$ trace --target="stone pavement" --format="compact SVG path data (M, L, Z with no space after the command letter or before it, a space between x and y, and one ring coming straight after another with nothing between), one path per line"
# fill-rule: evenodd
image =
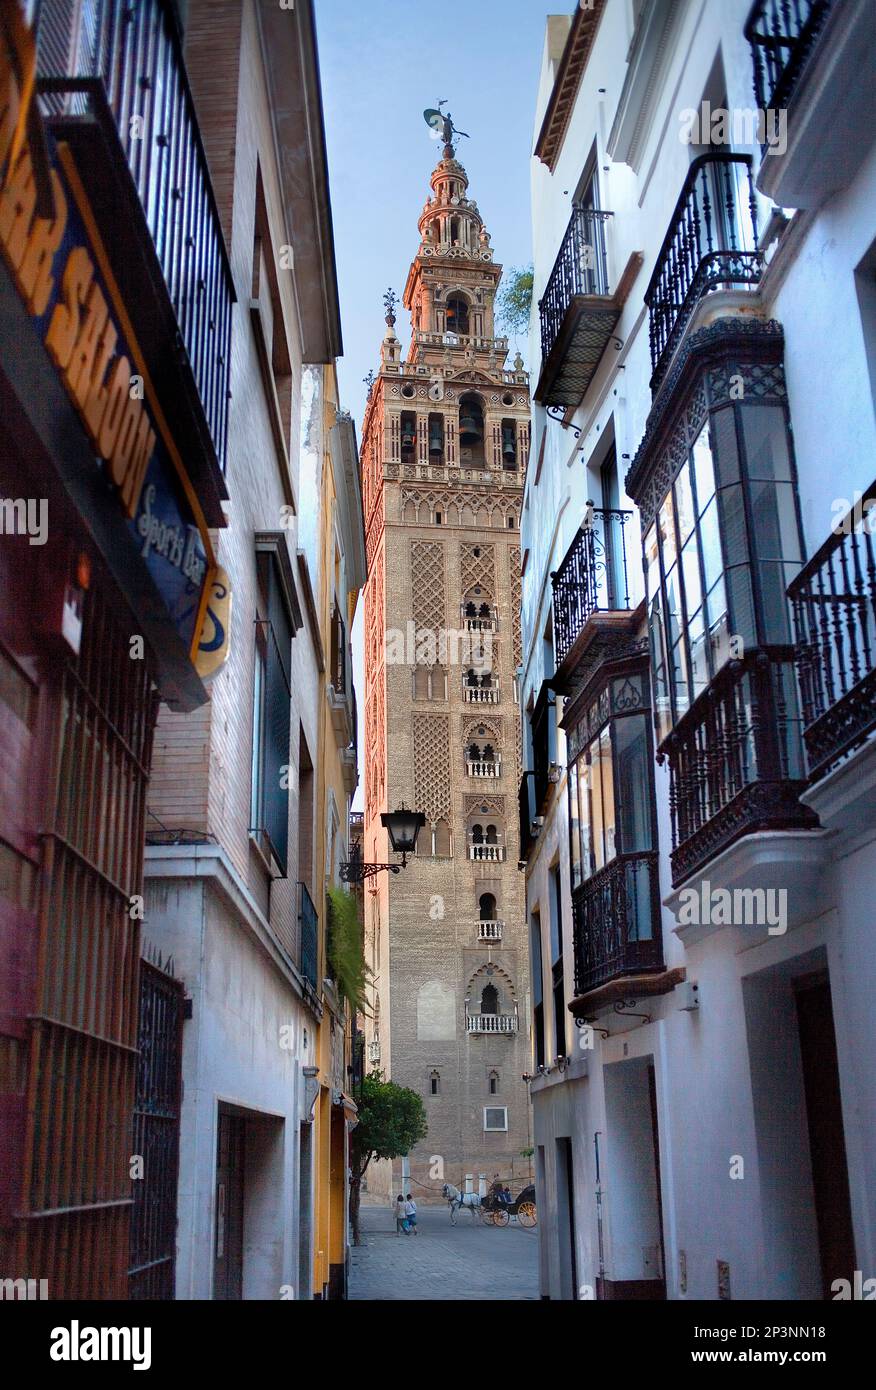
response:
M417 1235L396 1235L394 1212L378 1206L361 1207L362 1247L353 1248L348 1298L352 1300L494 1301L538 1300L538 1245L536 1231L519 1228L514 1220L505 1229L483 1225L468 1212L457 1213L457 1227L452 1227L447 1207L419 1207Z

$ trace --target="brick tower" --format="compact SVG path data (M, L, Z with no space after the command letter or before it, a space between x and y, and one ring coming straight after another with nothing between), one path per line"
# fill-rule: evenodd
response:
M381 874L365 884L366 954L375 976L374 1016L366 1022L367 1065L424 1095L429 1136L409 1157L409 1169L398 1160L367 1175L371 1192L398 1191L408 1172L418 1200L439 1200L444 1178L462 1188L466 1175L506 1178L515 1190L530 1174L528 1099L522 1076L529 1066L528 939L518 855L519 714L515 675L520 662L520 505L529 444L529 382L518 354L512 370L506 370L507 339L495 336L494 300L502 272L453 144L445 143L419 223L420 243L406 280L403 302L411 317L411 339L406 358L395 331L394 295L386 295L386 332L365 415L361 459L368 567L365 613L366 771L363 857L376 862L392 858L379 815L403 802L427 815L415 858L399 875Z

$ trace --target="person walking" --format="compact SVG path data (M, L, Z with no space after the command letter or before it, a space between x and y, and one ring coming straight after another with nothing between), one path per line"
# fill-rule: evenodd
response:
M405 1234L410 1234L410 1229L406 1214L405 1199L403 1194L399 1194L396 1200L396 1233L398 1236L403 1230Z
M405 1206L405 1214L410 1228L416 1236L418 1234L417 1225L417 1207L411 1193L409 1192L406 1199Z

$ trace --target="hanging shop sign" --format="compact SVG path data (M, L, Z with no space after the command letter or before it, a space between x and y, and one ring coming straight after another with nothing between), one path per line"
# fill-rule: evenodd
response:
M21 131L17 75L7 47L0 55L0 249L40 337L91 443L97 467L115 495L120 513L194 666L217 662L217 635L221 626L227 653L229 587L226 574L217 591L217 567L203 511L155 395L130 319L109 264L98 228L69 147L45 134L53 215L40 216L30 143L27 138L14 158ZM215 610L214 621L206 622L211 595Z

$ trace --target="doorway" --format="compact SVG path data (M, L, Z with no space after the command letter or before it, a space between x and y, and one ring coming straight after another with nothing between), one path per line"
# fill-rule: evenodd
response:
M243 1289L244 1162L245 1146L245 1120L220 1106L218 1117L217 1164L215 1204L216 1219L214 1261L213 1298L220 1301L241 1300Z
M577 1300L578 1282L574 1190L574 1165L572 1140L568 1137L556 1138L556 1175L560 1256L561 1299L568 1300Z
M658 1129L653 1057L647 1056L609 1065L605 1069L606 1137L602 1184L610 1234L605 1257L606 1275L598 1281L597 1298L609 1300L662 1300L666 1297L664 1272Z
M826 971L795 980L794 988L799 1035L823 1295L828 1300L832 1297L831 1286L835 1279L852 1280L856 1261L841 1103L839 1073L829 977Z

